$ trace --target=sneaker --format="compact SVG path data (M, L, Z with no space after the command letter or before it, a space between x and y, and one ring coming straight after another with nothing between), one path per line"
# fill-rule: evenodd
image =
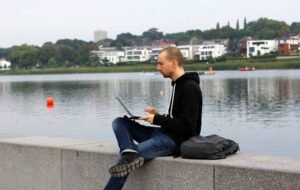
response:
M121 177L125 176L131 172L142 166L144 162L144 158L138 155L138 153L134 153L130 152L126 153L124 153L121 157L120 161L109 169L109 173L114 177Z

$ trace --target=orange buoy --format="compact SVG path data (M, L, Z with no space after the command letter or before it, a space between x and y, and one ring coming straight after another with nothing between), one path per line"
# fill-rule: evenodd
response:
M52 97L48 97L46 101L47 107L49 108L54 107L54 99Z

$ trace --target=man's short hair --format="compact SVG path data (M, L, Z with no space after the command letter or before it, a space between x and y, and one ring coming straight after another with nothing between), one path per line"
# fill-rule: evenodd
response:
M172 46L169 46L165 48L160 51L159 53L165 52L167 53L166 58L167 60L171 61L175 60L177 61L179 66L182 67L183 65L183 61L184 59L182 54L180 50L176 47Z

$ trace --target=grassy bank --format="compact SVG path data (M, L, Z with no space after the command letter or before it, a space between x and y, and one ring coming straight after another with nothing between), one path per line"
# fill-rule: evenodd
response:
M44 69L24 70L18 70L4 71L0 72L0 75L17 75L38 74L66 74L87 73L103 73L124 72L136 72L151 71L155 71L155 65L153 64L145 64L141 65L137 65L117 66L112 66L92 67L71 68L62 68Z
M257 69L300 69L300 59L282 60L273 59L257 60L249 59L247 60L230 60L223 62L218 62L211 64L190 64L186 65L186 69L189 70L207 70L208 67L211 66L216 70L236 70L240 68L241 67L254 67Z
M208 64L203 62L201 63L185 63L185 69L191 71L207 70L209 66L212 66L214 70L236 70L241 67L254 67L259 70L260 69L300 69L300 59L281 60L273 59L262 59L258 60L254 59L243 59L239 60L229 60L221 62L210 63ZM141 72L145 71L147 72L151 72L156 70L156 65L152 63L153 64L141 64L125 65L119 66L117 65L113 66L109 66L82 68L63 68L47 69L25 70L0 71L0 75L16 75L39 74L55 74L90 73L101 73L124 72Z

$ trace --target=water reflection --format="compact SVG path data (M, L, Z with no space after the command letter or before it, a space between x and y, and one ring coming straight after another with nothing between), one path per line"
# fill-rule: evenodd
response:
M207 108L207 112L209 113L214 117L230 117L232 120L238 117L244 121L258 120L263 121L264 126L266 126L268 122L272 122L276 118L276 122L287 121L288 115L292 115L299 111L300 87L297 83L299 83L299 79L277 78L245 78L243 79L214 79L202 80L202 90L206 99L205 103ZM298 126L296 122L292 122L288 126Z
M0 134L41 135L106 140L115 140L111 130L111 121L117 116L123 116L125 112L115 99L116 95L120 97L133 113L141 114L145 106L153 106L163 113L167 111L171 89L170 81L158 75L148 76L139 75L135 73L127 73L123 74L89 74L65 75L17 76L0 77ZM300 155L300 148L293 146L299 143L297 135L300 131L299 127L300 117L299 103L300 99L300 71L262 71L245 73L237 71L218 72L215 76L201 76L201 87L204 99L202 135L216 133L237 140L240 144L243 152L249 152L291 155ZM55 98L55 105L53 109L46 109L46 99L50 96Z

